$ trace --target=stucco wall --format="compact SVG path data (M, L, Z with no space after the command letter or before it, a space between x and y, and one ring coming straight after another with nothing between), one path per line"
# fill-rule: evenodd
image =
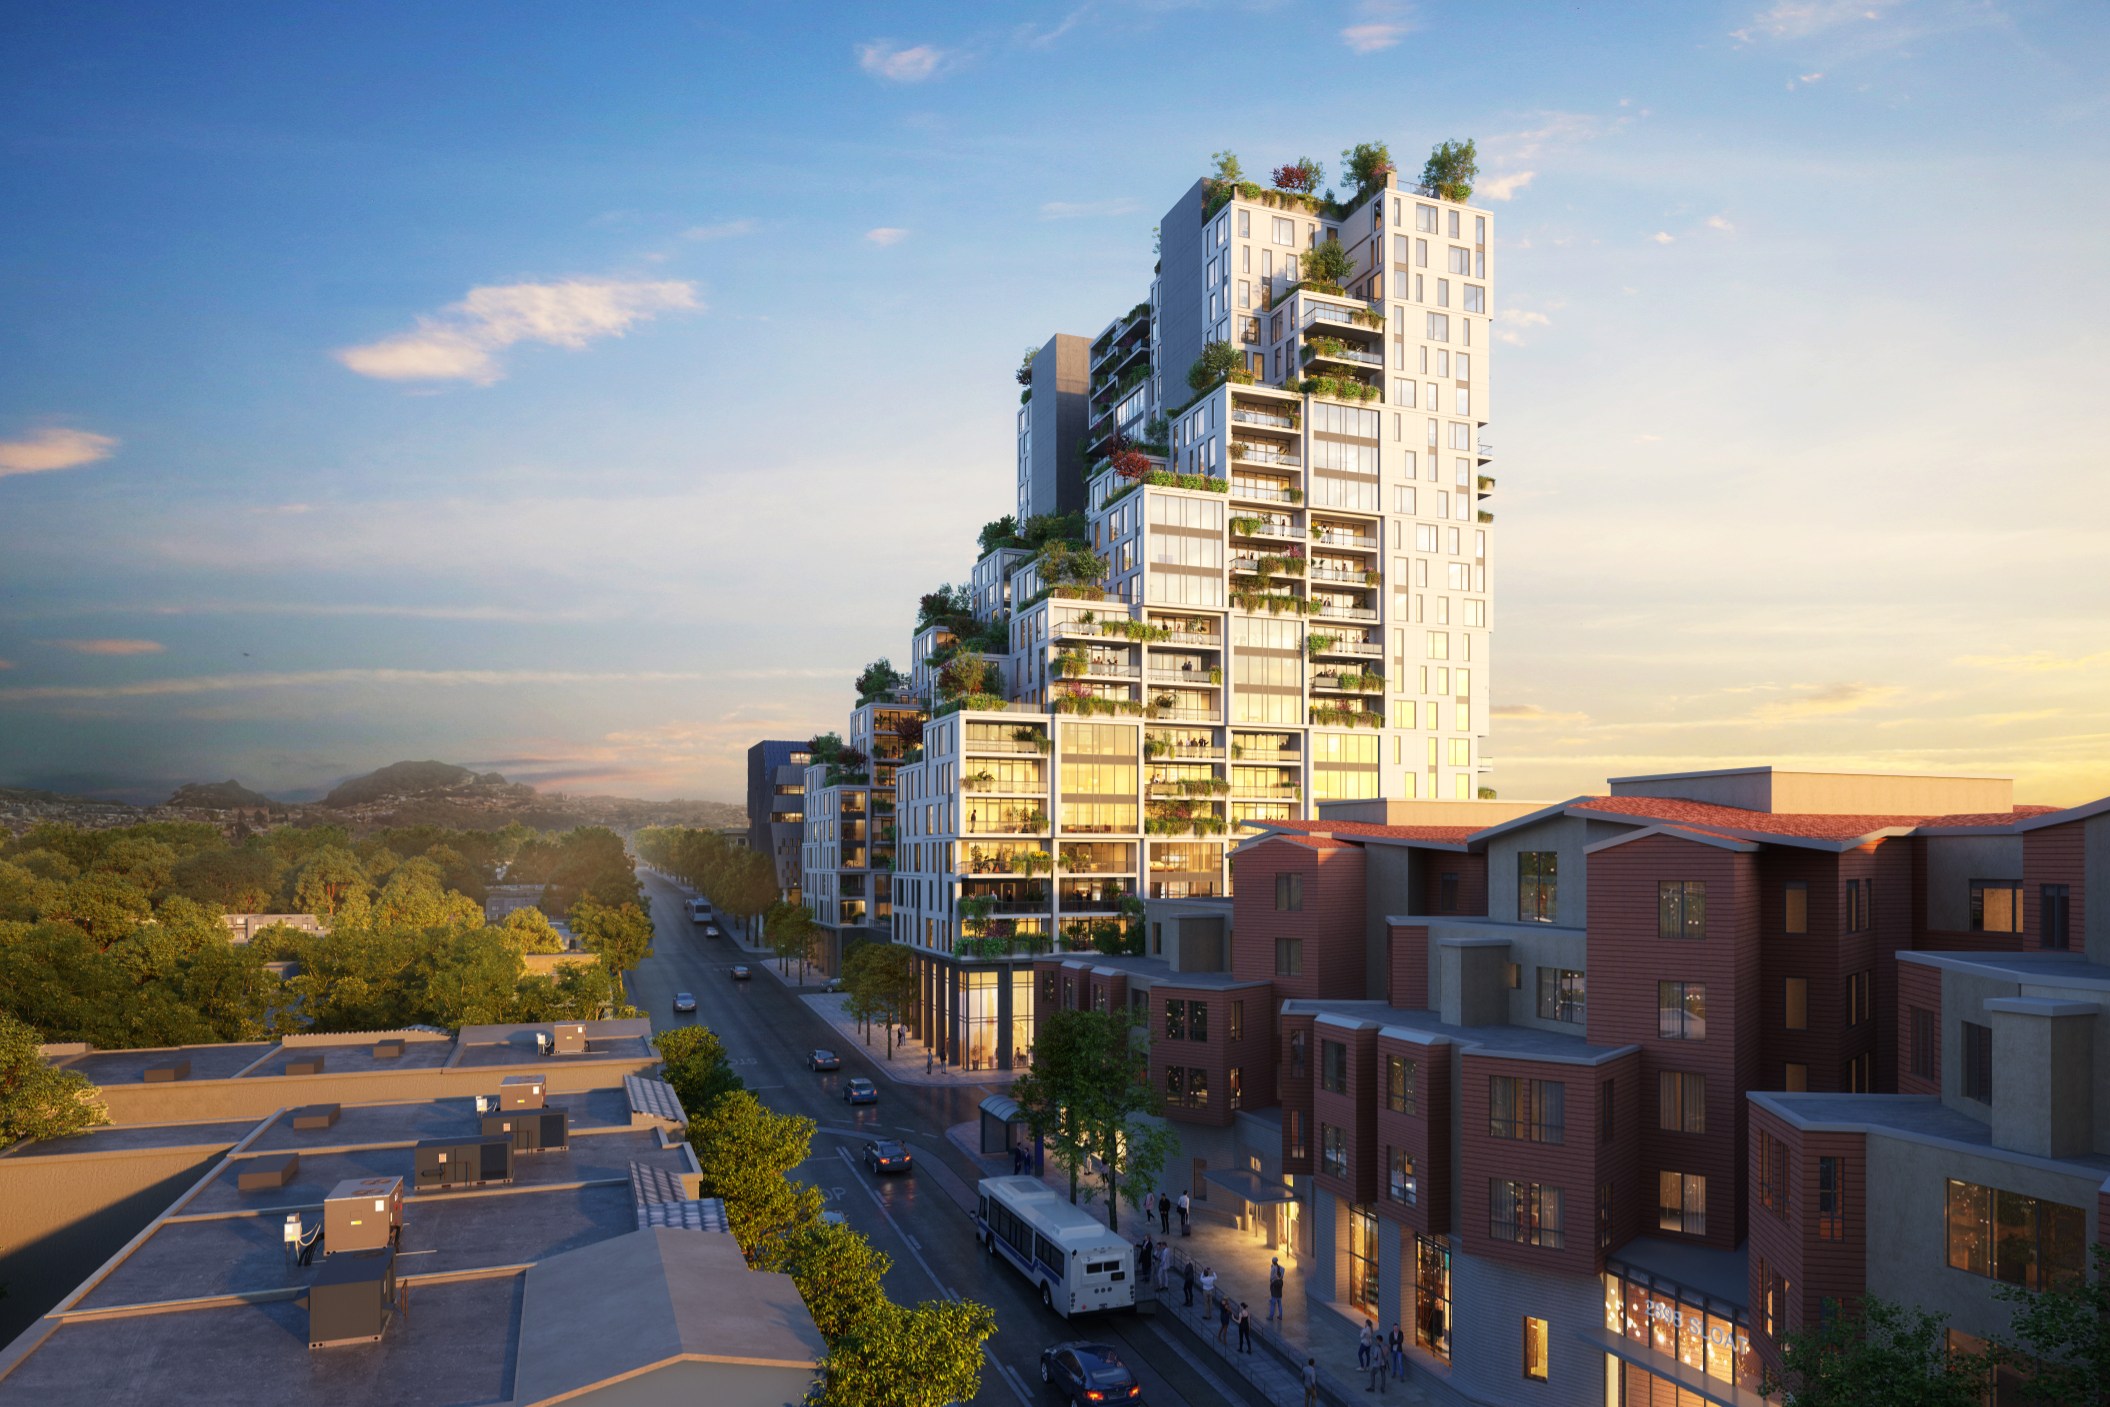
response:
M1970 931L1969 883L1973 880L2022 880L2024 873L2023 840L2018 836L1931 836L1926 838L1926 927L1932 931L1961 933ZM1997 934L1987 947L2012 946L2010 937Z
M1601 1326L1605 1316L1602 1283L1597 1277L1526 1270L1454 1251L1452 1258L1452 1385L1483 1403L1597 1406L1604 1401L1604 1352L1581 1340L1579 1331ZM1540 1383L1523 1377L1523 1319L1527 1316L1548 1320L1550 1347L1548 1380Z

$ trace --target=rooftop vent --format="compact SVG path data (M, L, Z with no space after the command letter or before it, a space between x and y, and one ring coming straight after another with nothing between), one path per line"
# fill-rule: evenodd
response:
M561 1023L554 1028L554 1055L581 1055L589 1053L585 1023Z
M545 1106L546 1084L544 1077L528 1075L506 1076L501 1081L500 1107L507 1110L524 1110L541 1109Z
M146 1066L143 1072L144 1082L151 1083L172 1082L189 1078L191 1067L188 1057L179 1057L170 1060Z
M568 1118L565 1110L510 1110L485 1114L481 1121L481 1131L486 1136L502 1135L510 1139L514 1153L563 1150L568 1147Z
M292 1113L292 1127L298 1131L311 1131L329 1129L339 1120L340 1107L337 1103L306 1106L294 1109Z
M297 1151L279 1155L245 1159L238 1165L237 1190L241 1192L282 1189L292 1182L298 1173L300 1160Z
M396 1294L394 1251L386 1248L328 1258L311 1283L307 1299L310 1326L309 1347L313 1349L378 1341L383 1336L392 1314Z
M289 1076L298 1075L318 1075L324 1072L324 1056L320 1053L311 1053L289 1058L284 1064L284 1073Z
M390 1039L377 1042L372 1049L372 1058L378 1060L402 1058L405 1050L405 1042L400 1039Z
M420 1193L484 1185L509 1183L513 1180L512 1167L513 1142L509 1135L431 1139L419 1142L414 1148L414 1189Z
M323 1249L326 1257L393 1247L398 1243L402 1224L402 1179L398 1177L373 1177L339 1182L325 1199Z

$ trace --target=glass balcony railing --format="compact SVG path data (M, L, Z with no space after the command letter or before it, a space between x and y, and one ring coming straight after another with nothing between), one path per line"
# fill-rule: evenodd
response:
M1234 423L1246 424L1291 431L1298 429L1298 422L1295 416L1266 412L1235 406L1231 412L1231 418Z

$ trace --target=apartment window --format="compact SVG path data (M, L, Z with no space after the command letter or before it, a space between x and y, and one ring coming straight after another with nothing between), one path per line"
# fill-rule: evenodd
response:
M1520 921L1551 923L1556 921L1558 865L1558 852L1519 852L1518 857L1518 917Z
M1301 1113L1296 1110L1285 1110L1288 1150L1288 1158L1299 1161L1306 1159L1309 1155Z
M1783 1090L1789 1092L1807 1092L1807 1064L1799 1062L1786 1062L1783 1069Z
M1601 1144L1609 1144L1614 1140L1616 1125L1614 1110L1614 1080L1607 1079L1600 1082L1600 1091L1598 1111L1599 1137Z
M1761 1286L1761 1322L1765 1333L1770 1337L1778 1340L1790 1331L1788 1318L1789 1282L1777 1273L1771 1271L1761 1257L1758 1263L1758 1280Z
M2014 933L2021 931L2021 884L2010 881L1990 881L1972 880L1970 884L1970 928L1975 932Z
M1322 1122L1320 1126L1321 1140L1320 1172L1344 1178L1348 1175L1348 1156L1345 1130Z
M1846 932L1863 932L1872 927L1872 903L1873 881L1869 879L1848 880L1845 887L1846 915Z
M1414 1158L1406 1150L1390 1149L1388 1161L1387 1195L1390 1199L1403 1205L1412 1206L1418 1204L1418 1169Z
M1419 233L1438 233L1438 208L1433 206L1417 204L1415 208L1415 228Z
M1574 1024L1584 1024L1586 1015L1585 973L1581 971L1542 967L1537 968L1538 1012L1539 1018Z
M1234 999L1229 1004L1228 1020L1229 1018L1228 1040L1235 1043L1243 1039L1244 1032L1243 1011L1244 1004L1243 999Z
M1564 1143L1565 1085L1560 1082L1505 1076L1491 1076L1489 1082L1489 1132L1491 1137L1547 1144Z
M1302 911L1302 874L1287 873L1277 875L1275 879L1275 907L1277 911Z
M1706 1033L1706 984L1675 981L1658 981L1659 1036L1664 1039L1704 1041Z
M1788 1149L1784 1141L1768 1132L1759 1129L1755 1132L1756 1154L1758 1163L1757 1198L1759 1205L1783 1220L1786 1216L1788 1179Z
M1279 976L1301 976L1302 939L1277 939L1275 943L1275 973Z
M1705 937L1705 883L1698 881L1658 881L1658 937L1665 939L1700 939Z
M1331 1093L1346 1093L1347 1071L1346 1048L1345 1043L1322 1039L1320 1083L1322 1088Z
M1242 1067L1231 1067L1228 1072L1228 1089L1229 1107L1233 1110L1242 1109Z
M1818 1163L1817 1208L1817 1233L1820 1240L1845 1241L1845 1178L1844 1159L1834 1156L1820 1156Z
M1914 1006L1908 1008L1909 1052L1909 1070L1914 1077L1925 1079L1936 1079L1936 1030L1934 1014L1930 1009Z
M1438 911L1442 913L1454 913L1458 911L1459 899L1460 875L1455 872L1444 872L1439 875L1438 894Z
M1558 1250L1564 1247L1561 1189L1537 1184L1490 1178L1490 1237L1494 1240Z
M1808 886L1806 881L1791 881L1786 883L1784 891L1784 932L1793 935L1806 934L1808 930Z
M2041 948L2063 950L2070 949L2069 888L2066 884L2045 884L2040 886L2039 925L2039 943Z
M1702 1073L1663 1071L1659 1073L1659 1129L1663 1131L1705 1134L1706 1079Z
M2035 1290L2079 1279L2087 1257L2086 1216L2084 1209L1951 1179L1947 1183L1947 1264L1952 1268Z
M1250 238L1250 212L1241 208L1237 213L1237 233L1240 238Z
M1961 1022L1961 1080L1963 1097L1980 1102L1990 1102L1992 1091L1992 1032L1988 1026L1970 1022Z
M1281 246L1295 246L1295 229L1294 222L1288 218L1276 217L1272 219L1271 243Z
M1186 1013L1187 1003L1183 1000L1174 999L1166 1001L1164 1023L1165 1035L1168 1040L1186 1040Z
M1706 1178L1700 1175L1686 1174L1666 1170L1659 1173L1659 1230L1703 1236L1706 1232Z
M1539 1382L1548 1381L1548 1363L1550 1348L1550 1336L1548 1320L1526 1316L1522 1319L1522 1372L1526 1379Z
M1784 1029L1792 1031L1807 1030L1807 978L1789 977L1784 979Z
M1426 314L1426 340L1433 342L1449 342L1449 315L1431 312Z
M1418 1114L1418 1062L1399 1056L1387 1056L1386 1061L1386 1093L1387 1107L1393 1112L1409 1115Z
M1187 1015L1188 1037L1189 1041L1205 1043L1209 1040L1209 1010L1206 1002L1195 998L1187 1003Z
M1613 1184L1608 1181L1599 1184L1597 1190L1597 1228L1598 1250L1609 1251L1612 1245Z
M1873 996L1872 989L1873 969L1848 974L1847 987L1848 1027L1856 1026L1873 1017Z
M1485 291L1484 286L1466 283L1461 285L1462 295L1461 307L1466 313L1482 313L1486 312Z
M1293 1076L1301 1079L1306 1073L1307 1033L1302 1031L1293 1031L1289 1038L1289 1051L1291 1071Z

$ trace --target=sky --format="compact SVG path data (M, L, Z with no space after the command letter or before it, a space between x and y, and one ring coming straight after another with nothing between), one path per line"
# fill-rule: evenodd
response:
M2020 800L2067 804L2110 793L2110 273L2110 6L1890 0L1595 5L1346 3L956 5L80 4L0 10L0 783L145 799L221 777L293 798L399 758L435 757L570 791L740 799L749 743L842 727L864 662L906 659L916 596L969 573L977 527L1011 509L1019 353L1057 330L1090 336L1148 292L1153 225L1222 149L1251 172L1381 139L1410 172L1436 141L1475 138L1500 261L1488 439L1496 449L1492 783L1505 798L1562 798L1627 773L1752 764L2012 774Z

